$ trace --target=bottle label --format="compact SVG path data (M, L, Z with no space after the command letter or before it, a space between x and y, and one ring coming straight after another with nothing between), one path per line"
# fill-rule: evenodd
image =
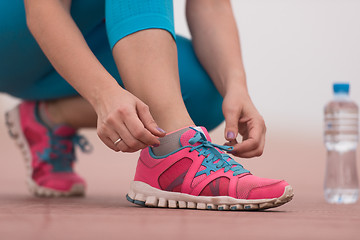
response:
M329 140L332 139L332 140L339 141L347 139L353 141L357 141L358 137L358 118L356 113L351 113L337 112L335 113L331 113L325 114L325 138Z

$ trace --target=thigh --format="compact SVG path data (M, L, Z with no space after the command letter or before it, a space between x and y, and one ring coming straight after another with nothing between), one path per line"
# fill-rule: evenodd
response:
M42 94L47 94L47 88L53 85L49 82L38 88L40 92L31 92L30 90L35 88L38 83L42 82L46 79L61 80L56 85L60 90L69 89L68 85L55 71L39 47L29 31L26 24L25 10L23 1L18 0L14 1L0 1L0 53L0 92L5 92L18 97L22 98L26 96L29 98L41 98ZM104 0L73 0L71 13L83 34L88 35L104 18Z
M178 35L176 40L178 51L178 59L180 79L181 89L184 101L188 111L195 124L203 126L210 130L219 125L224 119L222 111L222 97L219 93L208 75L196 57L191 41Z
M78 95L75 89L69 84L55 71L51 71L43 77L35 82L37 84L33 84L28 88L21 92L18 92L18 96L24 99L33 100L39 100L54 99ZM105 68L119 83L123 87L123 85L113 58L111 50L109 45L105 27L105 23L103 21L95 27L91 32L87 34L86 39L87 43L92 51L96 57Z
M19 98L37 100L58 98L77 95L76 91L55 71L40 49L28 30L26 24L24 5L22 1L0 1L0 79L0 92L6 92ZM214 86L209 77L195 56L191 41L177 35L177 40L180 80L183 97L188 110L195 123L212 129L224 120L221 109L222 98ZM85 37L94 54L110 73L116 78L121 86L122 83L112 56L107 37L103 20L104 16L104 0L73 0L72 15Z

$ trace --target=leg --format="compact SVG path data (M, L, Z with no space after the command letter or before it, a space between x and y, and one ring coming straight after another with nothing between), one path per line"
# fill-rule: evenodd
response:
M96 127L96 117L92 108L88 103L79 97L75 98L78 94L51 66L30 34L26 26L23 7L23 3L14 1L11 8L15 11L12 17L5 14L0 14L0 28L5 31L1 43L0 67L0 91L5 92L25 100L44 100L57 99L49 102L49 111L54 114L54 118L57 123L65 122L77 128L82 127ZM181 90L186 107L195 123L211 129L221 122L222 116L220 107L221 103L221 98L212 84L209 78L195 57L190 41L177 36L178 59L179 65ZM120 85L124 86L120 77L109 48L104 25L104 0L92 0L85 3L78 1L74 2L72 9L73 17L84 34L90 47L103 65L118 81ZM81 8L82 15L93 16L87 20L79 15ZM1 6L0 2L0 9L8 9L9 2ZM27 53L24 57L22 49L27 49ZM78 118L80 111L82 116L88 116L85 118ZM83 4L87 4L87 8L83 8ZM181 101L178 94L177 102ZM212 106L211 108L204 107L207 105ZM64 117L57 113L62 112ZM83 124L80 119L86 120ZM18 71L19 66L23 71ZM16 36L21 34L21 38Z
M205 126L208 130L212 130L224 120L221 107L222 103L222 98L209 77L197 59L192 46L191 41L180 36L176 36L176 41L178 56L178 63L182 98L185 103L186 108L195 124ZM49 108L50 114L56 118L57 123L65 122L76 128L85 127L96 127L96 116L91 106L83 99L79 97L73 97L60 100L49 101ZM97 36L103 36L98 45L92 47L93 51L106 68L118 81L120 85L124 86L112 58L110 49L107 45L107 39L105 36L105 30L103 25L98 27L98 31ZM80 116L87 116L87 122L84 122L85 119ZM73 112L78 113L73 115Z
M220 109L222 100L205 72L195 57L190 41L180 37L177 41L179 52L179 61L181 92L179 86L179 71L176 57L177 51L175 45L171 40L171 35L175 38L173 30L172 1L150 1L150 6L141 7L137 8L136 1L131 2L132 8L128 7L129 2L107 0L106 5L106 21L110 44L113 49L113 54L126 88L149 105L154 118L159 125L168 132L193 123L187 111L189 109L191 117L195 117L196 123L204 124L208 127L213 128L221 122L223 118ZM211 119L215 113L219 115L213 120L200 121L202 119ZM206 103L210 106L210 110L204 111ZM158 29L168 30L169 34ZM134 67L141 65L141 69ZM138 32L145 29L151 30ZM130 14L132 18L126 18ZM126 11L123 9L131 9Z
M0 15L0 28L4 37L0 41L0 47L1 53L0 60L3 64L0 65L0 91L8 93L16 97L27 100L41 100L45 102L52 117L55 123L66 123L76 128L83 127L96 127L96 116L91 106L80 97L70 97L79 95L76 92L52 67L42 52L26 27L23 2L14 1L10 3L0 3L0 9L4 10L8 9L12 10L11 15L6 14L6 12L0 10L3 14ZM111 54L107 47L108 43L106 36L103 19L104 19L104 0L93 0L89 1L77 1L72 4L72 14L79 27L84 34L86 39L91 47L108 68L116 69L115 65L112 59ZM25 48L26 54L23 53Z
M165 31L156 29L142 31L127 37L118 42L113 49L114 58L117 63L120 74L123 78L124 84L127 89L146 103L149 107L155 120L159 126L167 131L172 131L188 125L194 125L188 113L182 98L179 80L177 58L176 59L177 52L175 43L169 33ZM137 66L141 66L141 71L136 70ZM153 49L157 50L155 56ZM137 50L137 55L132 53Z
M209 77L197 59L192 46L191 41L180 36L176 36L176 42L178 54L178 63L182 98L185 103L186 108L195 124L206 127L208 130L212 130L224 120L221 107L222 103L222 98ZM73 97L59 100L49 100L49 109L51 115L56 119L57 123L65 122L76 128L85 127L96 127L96 115L92 108L85 100L80 97ZM105 37L98 46L104 46L100 48L93 47L93 51L106 68L116 77L120 85L124 86L117 71L116 67L112 59L110 50L107 45L107 40ZM105 36L104 26L101 26L99 35ZM88 116L88 122L82 122L86 119L80 116ZM78 114L71 114L74 112ZM67 110L72 109L72 111Z
M74 147L79 144L82 150L88 150L85 139L77 135L75 129L67 125L71 125L77 128L95 126L96 116L93 110L88 103L79 97L67 98L71 96L79 96L54 70L33 39L26 26L23 3L19 1L14 1L10 3L0 3L0 10L12 10L11 14L0 14L0 28L4 37L0 41L0 62L4 63L0 65L0 91L5 92L17 97L27 100L40 100L46 102L48 106L48 111L56 123L62 123L51 128L44 123L39 115L39 105L32 101L25 101L17 107L6 114L6 123L12 136L22 150L26 162L27 172L27 182L32 193L36 195L47 196L58 196L83 195L85 188L85 182L73 170L75 158ZM87 36L90 45L101 54L101 50L98 46L97 25L103 25L104 11L101 12L101 5L104 10L104 1L100 0L92 0L88 1L75 1L72 10L75 20L86 37ZM92 17L89 21L85 20L88 16ZM107 46L105 40L103 46ZM106 41L104 30L103 35Z
M159 36L154 36L154 40L151 40L152 34L146 31L141 32L136 35L143 34L147 40L145 43L150 45L145 48L155 48L168 53L168 60L162 60L156 63L156 59L162 59L158 56L150 56L146 53L142 56L137 58L142 60L136 64L132 65L137 60L128 56L131 49L130 44L137 44L134 48L144 48L144 43L141 35L138 43L134 43L135 35L129 36L116 44L113 50L114 57L118 64L119 70L126 81L124 83L126 88L148 104L157 123L167 131L172 131L181 127L193 124L189 117L188 110L192 119L196 124L205 126L211 130L223 121L223 117L221 109L222 98L206 73L198 61L195 55L190 40L177 36L177 43L181 92L178 84L179 80L177 76L178 69L176 59L172 59L171 56L176 54L176 50L172 44L166 45L166 38L172 37L164 31L159 30L157 34L163 35L164 43L155 39ZM142 66L144 73L150 73L154 76L142 75L139 70L136 74L128 74L131 70L131 66ZM161 66L160 71L155 70L157 64ZM127 59L126 63L120 59Z
M92 128L96 127L96 121L97 117L95 112L90 104L82 97L77 96L75 97L65 98L45 101L45 106L51 122L55 125L66 123L68 125L76 129L83 128Z
M5 92L19 98L29 100L39 100L59 98L78 95L74 89L60 76L56 73L27 28L23 1L0 1L0 29L1 33L0 44L0 77L0 91ZM104 0L80 0L73 1L72 10L72 15L80 29L93 47L97 48L97 39L93 32L103 21L105 13L104 6ZM107 41L105 37L104 44Z
M141 1L116 1L108 0L106 3L106 21L110 44L113 49L113 53L119 72L122 77L126 89L142 100L149 106L153 116L158 125L167 131L172 131L187 125L192 125L193 123L187 111L181 95L178 70L176 45L173 39L174 35L172 5L172 1L154 0L145 3Z

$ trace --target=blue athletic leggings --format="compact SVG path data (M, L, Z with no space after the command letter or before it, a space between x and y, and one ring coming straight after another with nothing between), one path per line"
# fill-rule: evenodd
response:
M166 0L77 0L73 0L71 11L72 16L80 29L94 54L111 75L124 87L111 54L111 49L121 38L138 31L151 28L158 28L166 30L176 39L177 46L181 89L183 98L190 115L196 124L212 129L221 123L224 118L221 110L222 98L196 57L190 40L175 35L173 21L172 0ZM0 91L25 100L42 100L55 99L79 95L76 91L56 72L39 47L27 28L23 1L18 0L14 1L0 1Z

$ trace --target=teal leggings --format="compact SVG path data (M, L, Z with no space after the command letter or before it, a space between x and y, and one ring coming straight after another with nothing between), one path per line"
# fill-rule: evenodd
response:
M124 87L113 59L111 49L121 38L138 31L151 28L158 28L166 30L173 36L177 43L180 81L183 98L190 115L196 124L212 129L223 121L223 115L221 110L222 98L214 86L211 80L195 56L191 41L180 36L176 36L174 30L172 6L172 0L149 0L145 1L137 0L73 0L71 13L91 49L97 58L112 76ZM55 99L79 95L54 69L41 50L27 28L23 1L17 0L15 1L0 1L0 91L25 100L44 100Z

